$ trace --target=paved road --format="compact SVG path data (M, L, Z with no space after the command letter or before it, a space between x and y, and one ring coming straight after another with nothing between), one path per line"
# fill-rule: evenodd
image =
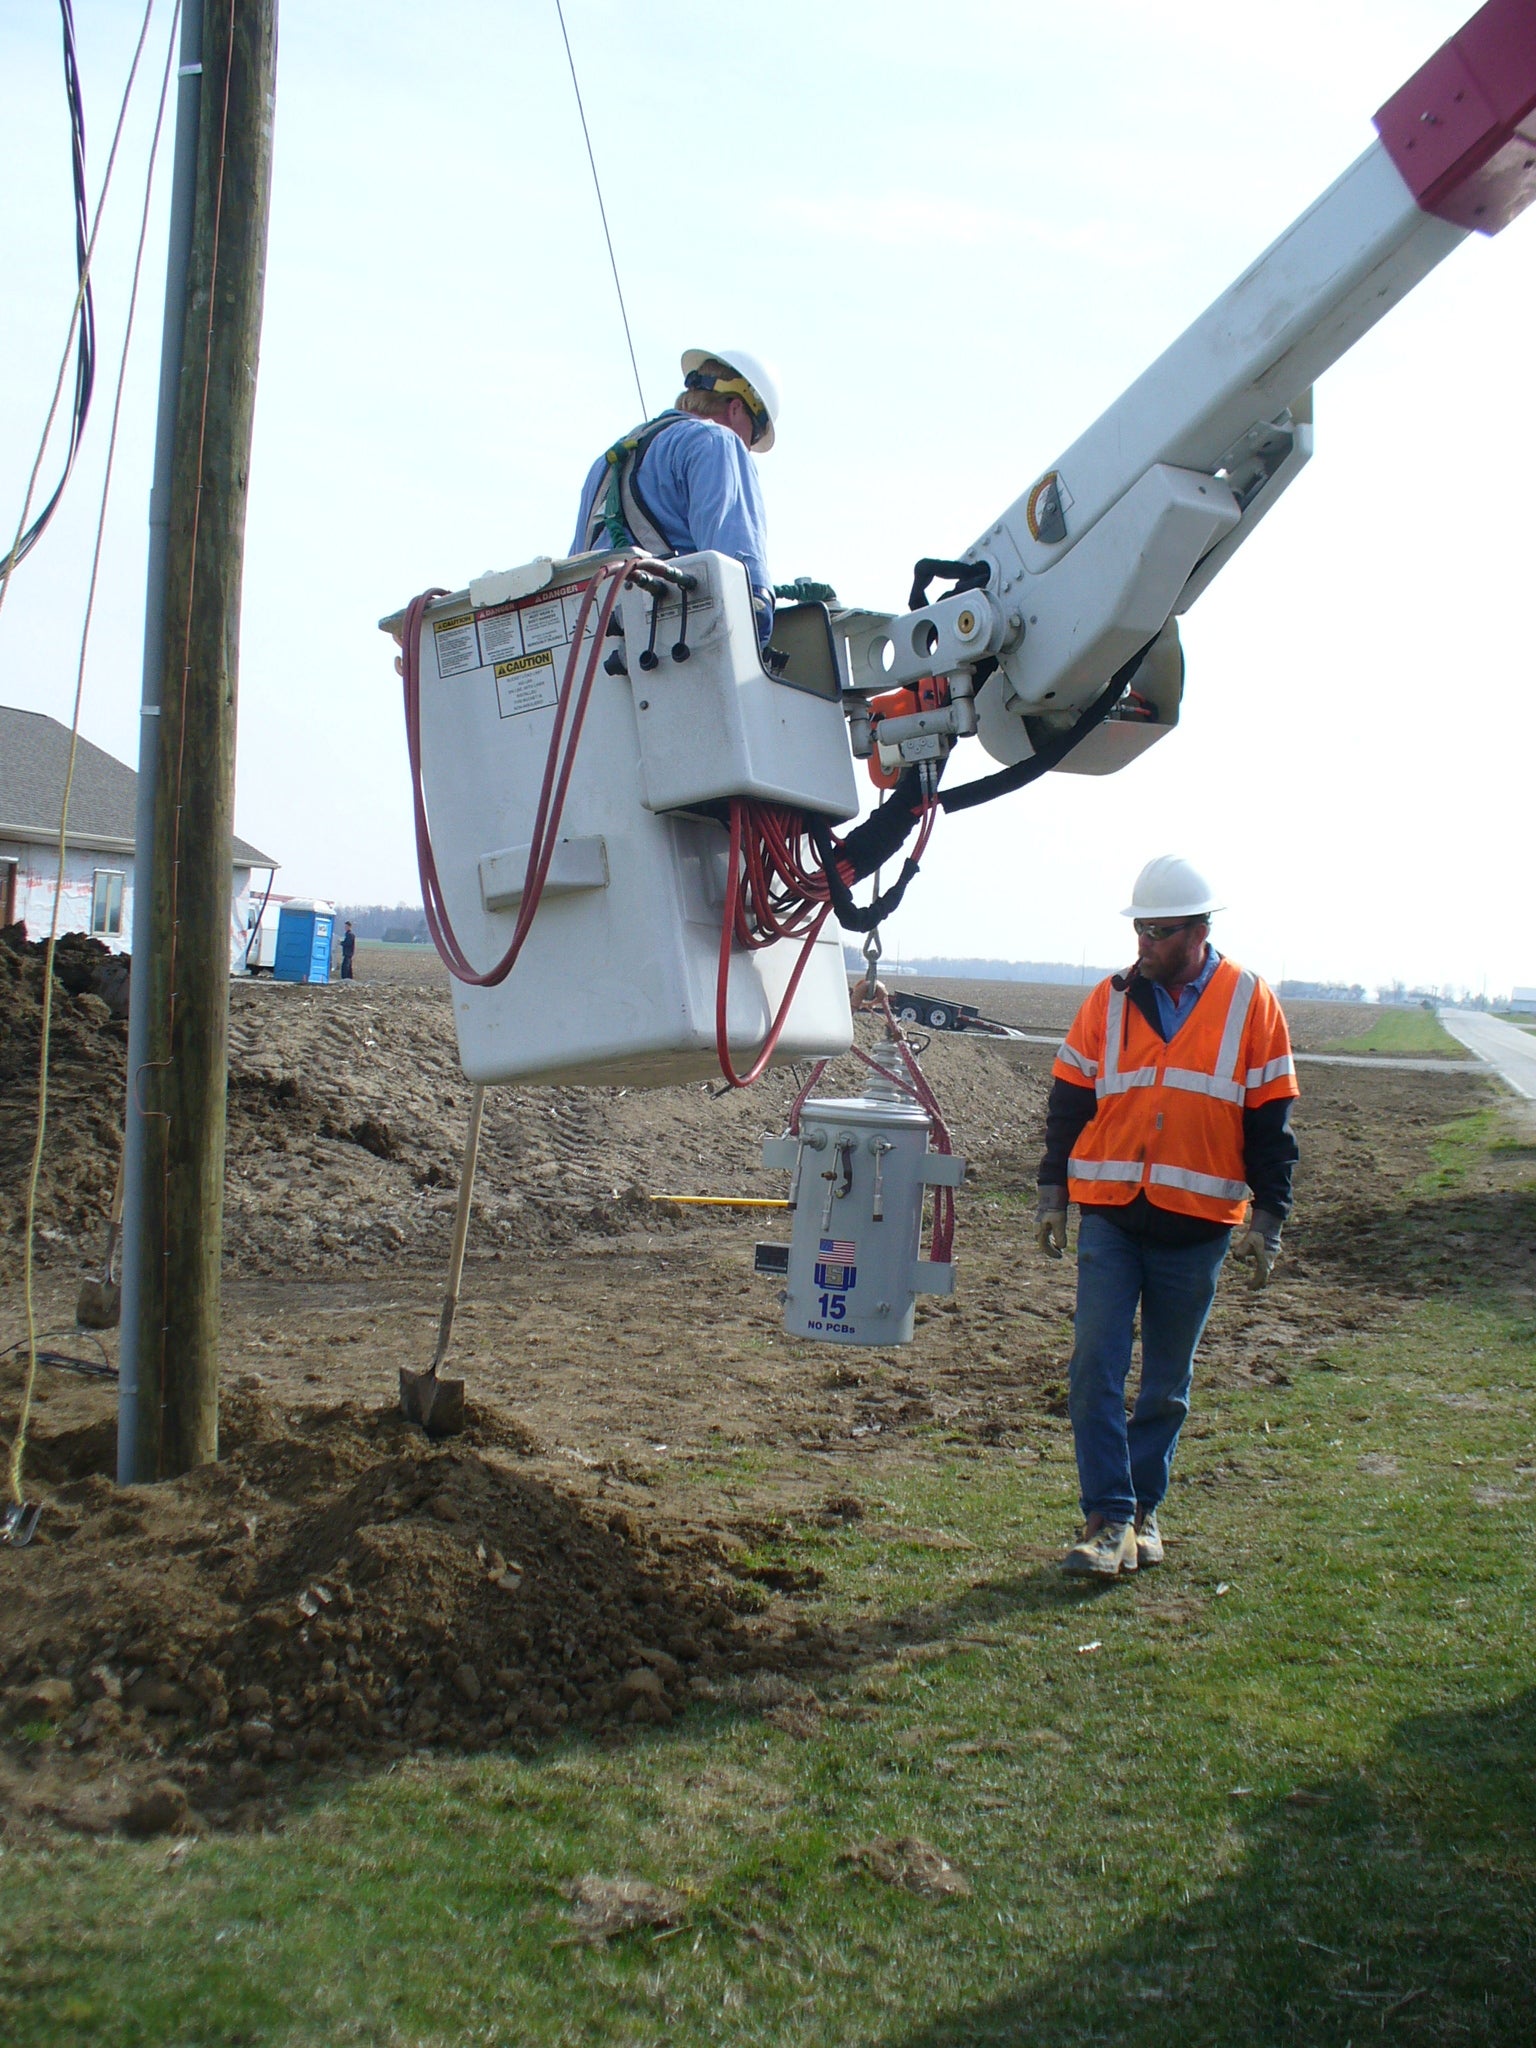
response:
M1513 1024L1482 1012L1442 1008L1438 1019L1448 1032L1493 1067L1516 1093L1529 1100L1536 1100L1536 1037Z

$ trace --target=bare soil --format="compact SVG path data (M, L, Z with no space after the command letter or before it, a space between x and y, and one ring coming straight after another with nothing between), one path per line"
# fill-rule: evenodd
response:
M163 1487L115 1488L115 1380L43 1367L27 1452L28 1493L45 1507L34 1545L0 1552L0 1800L13 1830L271 1825L306 1777L373 1770L411 1749L538 1744L569 1724L611 1740L710 1695L791 1714L818 1677L944 1631L943 1609L834 1626L816 1608L817 1571L757 1563L764 1540L812 1523L881 1517L883 1475L922 1463L985 1458L1060 1495L1064 1537L1074 1510L1064 1397L1073 1270L1038 1258L1029 1227L1051 1048L940 1036L922 1059L971 1170L960 1203L958 1296L921 1305L916 1341L899 1352L823 1348L784 1337L771 1284L752 1275L752 1238L786 1235L782 1215L686 1209L654 1196L782 1194L756 1157L805 1075L776 1074L752 1091L499 1090L490 1102L453 1369L470 1387L467 1434L436 1446L398 1416L396 1373L428 1363L435 1334L469 1092L458 1070L446 986L430 955L366 952L359 982L315 989L239 983L232 990L221 1462ZM1424 1288L1458 1283L1470 1250L1530 1287L1532 1232L1510 1232L1484 1188L1421 1209L1402 1203L1437 1126L1492 1098L1478 1076L1311 1067L1304 1076L1298 1209L1278 1279L1261 1298L1225 1284L1201 1357L1203 1383L1281 1383L1345 1332L1381 1324ZM115 1169L124 1040L106 1006L63 993L40 1210L38 1308L45 1349L109 1370L116 1337L95 1350L71 1325L77 1287L95 1259ZM23 1336L18 1223L32 1123L24 1101L36 969L0 972L0 1057L8 1083L0 1133L0 1344ZM988 1014L1048 1030L1069 1022L1077 992L980 984ZM1294 1019L1298 1040L1345 1035L1345 1006L1309 1004ZM0 1432L14 1426L22 1368L15 1348L0 1357ZM897 1533L966 1564L963 1529Z

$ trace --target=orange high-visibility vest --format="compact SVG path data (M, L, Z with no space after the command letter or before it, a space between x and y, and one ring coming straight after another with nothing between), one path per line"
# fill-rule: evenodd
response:
M1055 1077L1096 1089L1097 1109L1074 1146L1068 1164L1069 1195L1081 1204L1126 1205L1142 1192L1156 1206L1232 1226L1243 1221L1250 1194L1245 1178L1243 1110L1298 1093L1287 1027L1278 1001L1260 977L1223 958L1173 1039L1166 1042L1112 978L1097 985L1081 1008L1053 1066Z

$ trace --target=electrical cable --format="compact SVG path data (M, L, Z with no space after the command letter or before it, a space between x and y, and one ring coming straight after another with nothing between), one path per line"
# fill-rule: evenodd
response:
M1101 694L1093 700L1068 731L1045 743L1023 761L945 793L938 801L948 815L983 804L1027 785L1060 764L1073 749L1108 717L1156 640L1156 634L1111 676Z
M71 340L77 339L75 386L68 445L63 470L54 490L29 528L17 538L5 565L7 571L25 558L48 525L58 505L74 465L89 410L95 374L95 314L87 257L89 234L88 206L85 185L85 133L83 103L75 43L72 0L60 0L65 88L71 131L71 166L74 206L78 319L71 321Z
M74 1354L42 1348L36 1349L36 1364L74 1372L83 1377L116 1380L119 1376L119 1368L111 1362L101 1341L88 1332L74 1329L69 1331L45 1332L38 1340L39 1345L44 1345L54 1336L81 1339L94 1343L102 1355L99 1360L78 1357ZM28 1348L29 1339L23 1338L0 1350L0 1362Z
M858 918L883 916L917 869L932 833L937 810L927 801L918 815L919 838L899 882L867 912L857 910L841 873L838 848L825 821L808 814L755 800L733 799L730 804L730 844L716 988L716 1051L722 1073L731 1088L747 1087L763 1073L776 1049L813 947L829 915L851 929L844 905ZM728 978L731 940L752 951L784 938L801 938L803 948L766 1038L747 1073L737 1074L730 1056L727 1034ZM800 841L809 838L820 865L802 858Z
M744 824L749 813L770 808L735 799L731 803L730 846L725 907L722 916L716 987L716 1052L722 1073L730 1088L741 1089L753 1084L765 1071L780 1040L791 1007L822 928L832 910L828 901L817 910L802 895L798 901L780 889L772 902L770 884L759 899L766 924L757 926L750 912L753 885L752 862L743 863ZM769 944L779 937L804 935L801 950L765 1040L745 1075L736 1072L728 1045L728 989L732 937L740 936L744 945L755 948ZM802 876L805 885L814 886L811 876Z
M562 0L556 0L556 9L569 66L610 262L643 419L649 419L649 409L645 399L618 269L572 50L563 12Z
M83 101L75 52L72 0L60 0L63 23L65 76L72 131L72 174L75 210L77 291L53 394L11 547L0 561L0 607L4 602L14 568L29 553L52 517L72 473L90 404L95 368L95 322L91 275L95 246L155 1L148 0L125 86L94 216L87 235ZM68 452L62 476L45 506L29 529L27 521L59 406L72 352L77 363Z
M176 41L180 5L173 7L170 37L145 182L145 191L111 422L80 647L58 838L58 874L43 965L36 1123L24 1213L23 1286L28 1360L16 1428L7 1464L7 1491L18 1510L23 1504L22 1473L38 1363L33 1253L37 1199L47 1124L53 973L66 860L69 811L78 751L85 671L115 460L115 453L153 191L153 182ZM103 202L154 4L149 0L130 72L102 193Z

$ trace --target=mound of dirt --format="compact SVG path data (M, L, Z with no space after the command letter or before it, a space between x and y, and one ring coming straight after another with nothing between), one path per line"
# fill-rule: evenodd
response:
M707 1528L671 1527L571 1494L521 1468L534 1447L515 1426L481 1408L466 1437L437 1448L392 1412L351 1405L286 1414L245 1388L225 1395L223 1460L172 1484L119 1492L106 1477L114 1435L104 1396L94 1421L33 1440L29 1467L52 1491L38 1541L11 1559L0 1715L6 1726L0 1787L15 1810L92 1830L144 1822L141 1809L188 1815L185 1824L242 1825L271 1817L295 1782L323 1767L376 1765L414 1749L533 1745L569 1724L598 1731L671 1720L689 1697L732 1673L806 1665L830 1646L721 1565L726 1545Z
M48 1128L37 1206L40 1257L71 1243L84 1250L109 1212L120 1146L127 1023L96 990L114 958L99 941L67 934L56 947L51 1025ZM0 1239L21 1233L35 1136L45 946L9 939L0 946Z
M447 1257L471 1089L459 1069L448 990L441 981L411 986L234 984L231 990L224 1247L228 1268L244 1276L313 1274L392 1263L440 1265ZM554 1249L581 1241L689 1229L690 1217L651 1198L680 1193L779 1195L784 1181L760 1167L761 1138L779 1132L808 1069L773 1072L752 1090L725 1094L707 1084L657 1090L553 1087L493 1089L488 1096L471 1236L472 1257ZM38 1257L43 1265L94 1260L117 1172L126 1029L94 995L56 992L50 1119L41 1191ZM1040 1081L999 1043L940 1037L924 1057L931 1079L974 1165L1009 1167L1034 1144L1044 1095ZM0 950L0 1077L11 1078L0 1119L0 1230L18 1228L33 1136L40 964ZM830 1073L825 1092L858 1093L858 1070L848 1061Z

